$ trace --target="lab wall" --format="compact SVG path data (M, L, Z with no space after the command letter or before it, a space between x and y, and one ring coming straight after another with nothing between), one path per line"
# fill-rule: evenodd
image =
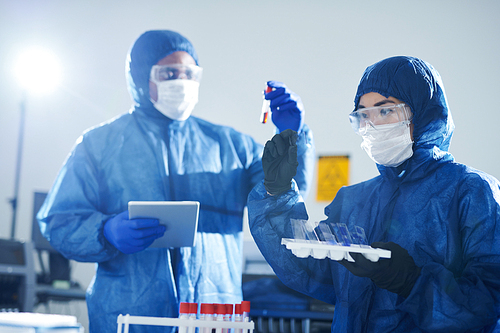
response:
M0 238L10 238L12 211L9 201L13 196L20 120L21 91L13 75L12 67L20 51L32 45L45 46L58 55L63 71L63 80L56 91L43 95L29 94L27 100L16 230L17 239L30 239L34 191L48 191L72 146L84 130L129 110L131 99L126 88L124 71L127 51L135 39L147 29L175 29L192 41L199 55L199 63L204 69L200 90L200 101L192 114L213 122L234 127L264 144L275 133L272 124L259 124L263 88L267 80L283 81L302 98L306 110L305 121L314 132L317 155L350 155L350 184L378 175L375 165L359 147L361 140L351 129L348 119L357 85L364 69L378 60L395 55L417 56L433 64L442 76L456 127L450 150L458 161L500 177L500 155L497 148L499 136L496 118L497 112L500 42L500 2L493 0L432 0L410 1L404 0L370 1L274 0L209 1L199 0L174 1L158 0L130 1L0 0ZM323 209L329 203L315 201L315 183L306 202L311 219L318 221L324 218ZM93 264L75 264L76 277L85 287L91 281Z

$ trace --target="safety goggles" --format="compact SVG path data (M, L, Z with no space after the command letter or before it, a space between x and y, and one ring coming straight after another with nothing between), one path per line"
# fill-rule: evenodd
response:
M409 124L412 118L412 113L410 109L405 103L395 105L388 105L359 109L352 112L349 116L350 122L353 129L357 134L362 135L366 132L367 127L370 126L377 130L377 126L396 123Z
M203 69L199 66L193 65L172 64L170 65L156 65L152 66L150 76L150 80L156 83L169 80L182 79L195 81L200 82L202 74Z

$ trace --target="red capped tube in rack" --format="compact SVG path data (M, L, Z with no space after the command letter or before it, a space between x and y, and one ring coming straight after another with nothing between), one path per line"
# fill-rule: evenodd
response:
M190 303L185 302L181 302L180 304L179 311L179 318L187 319L189 318L190 308Z
M241 321L243 312L241 304L235 304L234 309L234 319L239 318L239 320L234 320L237 321Z
M242 301L241 303L242 313L243 321L249 321L250 305L250 301Z
M212 320L215 311L214 310L214 304L206 303L202 303L200 307L200 318L202 315L204 319L207 320ZM208 319L209 318L211 319Z
M270 100L268 100L264 98L262 108L260 120L260 122L264 124L267 123L268 120L271 113L270 104ZM268 86L266 86L265 93L268 93L272 91L272 88Z
M224 316L226 311L226 307L225 304L221 304L218 303L214 304L216 317L216 321L224 321ZM216 328L215 332L218 333L222 333L222 328Z
M228 321L230 321L231 316L232 318L234 306L233 304L225 304L226 308L226 315L227 315L229 319Z
M242 301L241 304L242 312L242 316L243 322L249 322L250 320L250 301ZM244 333L248 333L248 330L245 330Z
M233 308L233 304L225 304L224 303L225 307L224 321L228 321L228 322L232 321ZM229 329L224 329L223 328L222 333L228 333L229 331Z
M185 302L181 302L180 304L179 311L179 318L184 319L188 319L189 317L190 307L190 303ZM187 327L185 326L179 326L178 333L186 333L187 331Z
M242 315L243 313L241 304L235 304L234 309L234 314L233 319L234 317L234 322L242 322L243 320ZM235 333L242 333L243 330L241 329L235 329Z
M200 320L213 321L214 319L214 312L215 314L214 308L214 304L206 303L202 303L200 306ZM204 327L201 331L200 333L210 333L212 332L212 328L206 327Z
M189 320L196 320L197 318L198 303L188 303L189 305L189 317L188 315ZM193 326L189 326L187 332L190 333L194 333L195 329L195 327Z
M196 303L188 303L189 305L189 315L190 319L194 317L194 319L196 319L198 307L198 304Z

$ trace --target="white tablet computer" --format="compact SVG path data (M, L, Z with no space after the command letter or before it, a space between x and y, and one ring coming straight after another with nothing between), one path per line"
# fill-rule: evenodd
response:
M129 219L140 218L151 218L158 219L161 224L166 225L167 229L164 235L154 241L150 247L194 247L196 240L196 236L200 203L196 201L132 201L128 202Z

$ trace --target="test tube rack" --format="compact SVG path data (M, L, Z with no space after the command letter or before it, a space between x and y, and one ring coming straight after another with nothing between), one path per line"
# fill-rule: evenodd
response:
M118 326L117 333L129 333L129 325L133 324L136 325L172 326L181 327L196 328L233 329L237 329L242 330L242 333L253 333L253 332L255 326L253 321L245 322L219 321L209 321L197 319L172 318L164 317L133 316L132 316L120 314L117 319Z
M286 246L287 249L291 250L294 255L300 258L306 258L310 256L314 257L316 259L322 259L329 258L337 261L345 259L352 262L354 261L348 252L362 253L365 257L373 262L377 262L381 258L391 258L391 251L377 248L373 248L367 245L359 245L351 244L350 246L346 246L320 241L306 240L283 238L281 244Z

